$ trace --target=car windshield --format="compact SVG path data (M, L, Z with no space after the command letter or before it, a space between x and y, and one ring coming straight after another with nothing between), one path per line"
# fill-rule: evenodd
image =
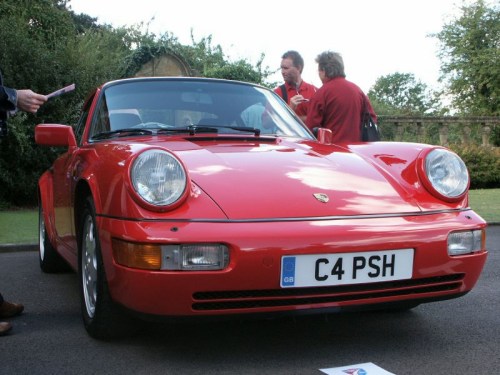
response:
M104 86L89 137L94 140L114 137L149 134L139 130L152 130L152 134L174 134L185 133L193 135L200 133L268 135L313 139L312 135L280 98L270 90L255 85L232 81L185 78L151 78L116 81Z

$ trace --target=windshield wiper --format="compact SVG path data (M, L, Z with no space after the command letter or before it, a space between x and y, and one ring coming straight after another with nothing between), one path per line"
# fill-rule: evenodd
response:
M197 133L204 132L202 133L208 132L219 133L219 129L229 129L242 132L248 132L253 133L257 136L260 136L261 130L257 128L240 126L226 126L222 125L208 126L202 125L192 125L185 127L172 128L159 130L158 133L165 132L189 132L190 135L194 135Z
M92 140L96 140L112 138L121 137L132 135L151 135L155 133L151 130L147 129L132 129L128 128L130 129L122 129L104 132L99 133L91 137Z
M247 132L254 133L255 136L259 136L261 132L261 130L257 128L252 127L240 126L220 126L221 128L225 128L229 129L243 132Z
M202 126L196 125L192 125L185 127L181 127L163 128L158 130L156 134L169 133L189 133L190 135L194 135L197 133L218 133L218 131L217 127Z

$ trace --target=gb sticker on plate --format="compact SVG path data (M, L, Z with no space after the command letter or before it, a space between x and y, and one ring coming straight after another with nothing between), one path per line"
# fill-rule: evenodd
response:
M295 271L296 257L290 256L292 257L283 257L282 260L282 268L281 283L281 287L290 287L295 285Z

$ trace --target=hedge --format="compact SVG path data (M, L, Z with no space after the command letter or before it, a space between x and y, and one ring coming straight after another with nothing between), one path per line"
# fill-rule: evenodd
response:
M469 172L471 180L471 189L475 189L500 188L500 148L496 147L484 147L477 145L450 145L449 148L459 155L464 160Z

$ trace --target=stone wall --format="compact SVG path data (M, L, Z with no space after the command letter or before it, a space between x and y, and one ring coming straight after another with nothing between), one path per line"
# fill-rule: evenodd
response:
M453 142L458 142L463 144L478 143L484 146L492 146L491 138L494 129L500 127L500 117L456 117L452 116L436 117L401 117L379 116L379 124L384 140L405 141L415 141L429 143L429 139L435 139L441 145L446 146ZM384 126L387 130L384 138Z

